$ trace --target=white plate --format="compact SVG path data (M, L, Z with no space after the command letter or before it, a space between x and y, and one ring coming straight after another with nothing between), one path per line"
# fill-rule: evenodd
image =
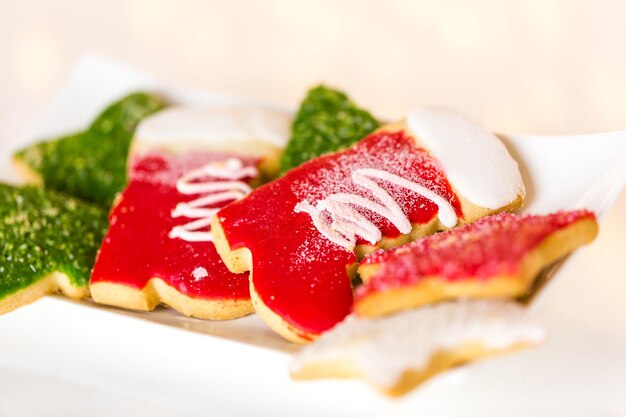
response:
M95 410L96 415L117 415L120 410L143 407L153 415L189 414L234 415L462 415L552 416L556 411L571 415L626 415L626 304L621 301L626 292L624 260L626 241L624 237L626 198L621 198L614 210L609 210L626 182L626 132L572 137L541 137L503 136L504 141L521 165L528 192L526 211L543 212L579 206L582 200L594 201L592 208L606 214L598 241L569 259L543 296L537 310L551 336L546 346L463 367L433 380L399 401L385 398L360 381L333 381L295 382L288 378L287 365L294 347L272 333L254 316L228 322L211 322L187 318L163 308L151 313L138 313L97 306L87 302L70 302L60 297L49 297L0 318L0 414L23 415L45 409L48 415L83 415L83 410ZM84 59L28 137L15 140L0 150L1 159L7 162L12 151L33 140L84 127L108 102L135 89L156 89L175 101L214 104L257 103L251 100L220 94L166 87L148 75L101 57L93 56ZM2 179L14 179L5 164Z

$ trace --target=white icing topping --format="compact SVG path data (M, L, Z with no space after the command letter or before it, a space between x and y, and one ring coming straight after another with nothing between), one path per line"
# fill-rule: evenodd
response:
M208 277L208 272L206 268L202 267L198 267L193 270L192 275L194 277L195 281L198 281L204 278Z
M476 205L491 209L496 209L506 205L524 193L523 181L516 162L499 139L493 134L471 120L451 110L419 107L412 110L407 117L408 128L442 164L450 183L462 195Z
M522 305L512 301L498 300L462 300L436 304L377 319L369 319L350 316L330 331L324 334L314 343L302 349L296 356L291 365L292 372L297 373L305 367L338 361L354 363L366 378L377 386L392 388L407 370L419 371L426 368L432 355L442 351L449 351L468 343L478 343L488 349L503 350L519 344L537 344L545 339L545 331Z
M179 238L189 242L205 242L213 240L211 232L205 230L210 224L213 217L224 204L216 207L215 204L228 202L239 199L251 191L251 187L240 179L254 177L258 174L256 167L250 166L244 166L242 161L236 158L230 158L224 161L210 163L198 169L188 172L177 181L176 188L181 194L190 195L204 193L209 193L188 202L180 202L171 213L172 218L182 217L197 219L183 225L175 226L169 233L170 239ZM204 177L206 181L198 181Z
M227 108L186 106L173 106L145 119L138 127L135 135L137 140L143 144L152 146L191 145L197 150L199 144L222 146L229 143L238 142L248 143L252 140L262 141L280 148L284 148L290 133L291 115L287 112L269 108L257 107L231 107Z
M382 237L381 232L374 223L358 211L357 207L361 207L389 220L402 234L409 234L412 228L410 220L390 194L373 179L378 179L404 188L419 194L435 203L438 207L438 216L442 224L449 228L455 226L458 220L454 209L448 201L432 191L416 183L386 171L372 168L363 168L355 170L352 174L352 179L354 183L369 190L380 203L355 194L345 193L334 193L319 201L314 205L305 200L297 204L294 208L294 212L305 212L311 215L312 221L320 233L333 242L348 249L354 249L358 235L372 244L376 244Z

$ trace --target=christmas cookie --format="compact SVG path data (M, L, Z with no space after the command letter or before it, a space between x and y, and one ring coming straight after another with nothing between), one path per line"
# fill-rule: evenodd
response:
M132 154L140 154L148 150L158 149L174 153L201 151L224 152L255 157L260 160L260 169L267 179L276 175L278 171L278 161L288 137L292 117L289 112L268 107L232 106L228 107L188 106L172 106L146 119L138 126L132 146Z
M128 149L136 126L145 117L163 108L165 104L159 97L144 93L134 93L112 104L100 114L86 131L72 134L59 139L38 143L18 152L14 157L14 163L19 172L30 182L43 185L47 188L60 191L109 207L117 193L122 190L126 183L126 166Z
M88 282L91 269L99 246L107 226L106 212L102 209L73 198L47 191L34 187L15 187L0 183L0 245L1 249L0 264L0 315L34 301L44 295L59 291L72 298L83 298L89 295Z
M386 317L370 319L352 315L298 353L291 365L291 375L298 379L325 378L363 378L389 395L402 395L427 379L451 367L538 344L544 340L545 334L543 329L523 306L512 301L496 300L464 300L442 303L406 311Z
M276 332L297 343L310 341L339 322L350 312L352 305L351 277L359 257L380 247L392 247L436 231L453 227L495 212L516 209L521 205L524 189L517 165L496 137L463 117L446 110L416 109L405 121L383 127L347 150L322 156L293 169L281 178L254 191L245 198L222 209L214 219L212 227L217 249L230 270L237 273L251 271L251 294L256 311Z
M141 310L151 310L162 302L189 316L211 319L229 319L251 313L248 274L236 274L229 271L216 252L210 227L211 217L223 206L246 195L261 180L260 171L265 170L266 175L276 172L276 152L286 141L289 123L288 113L253 108L227 108L174 107L146 119L138 128L133 146L130 183L115 206L110 219L111 226L100 251L91 280L91 289L94 300L100 303Z
M140 310L153 310L159 303L164 303L188 316L213 319L227 319L249 314L252 310L249 295L247 274L235 274L229 271L221 261L213 244L209 224L214 213L222 206L243 196L251 190L249 183L257 177L256 160L225 154L195 152L174 156L162 152L154 151L137 159L133 165L129 185L122 194L110 217L110 226L96 261L91 279L92 298L99 303Z
M301 104L292 126L292 133L284 153L281 158L281 169L283 173L313 158L326 153L337 151L347 148L379 127L380 123L368 112L358 107L342 92L320 85L310 90Z
M594 213L582 211L560 212L548 215L520 215L505 213L483 218L470 225L462 226L446 232L426 237L420 240L386 252L381 251L366 257L359 267L359 273L365 283L356 289L354 309L360 315L375 316L454 298L495 298L518 297L527 293L541 269L582 245L591 242L596 236L598 229Z

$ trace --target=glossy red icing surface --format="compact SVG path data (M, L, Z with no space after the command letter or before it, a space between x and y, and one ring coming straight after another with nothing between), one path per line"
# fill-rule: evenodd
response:
M425 151L416 147L412 139L401 132L391 133L383 132L371 135L348 150L314 159L289 172L282 178L257 189L245 198L222 209L218 215L231 249L246 247L251 251L253 259L253 283L264 304L296 328L314 334L323 332L341 320L350 312L352 304L352 288L346 269L356 262L355 253L333 243L320 234L313 224L309 214L293 212L297 202L307 200L313 204L333 193L344 192L374 198L368 190L354 184L350 175L358 168L377 168L413 181L435 192L447 200L455 209L458 216L462 217L459 200L452 190L438 162ZM437 206L422 196L393 185L381 183L399 204L412 223L427 223L437 215ZM382 231L383 236L396 237L400 233L388 220L364 209L362 213Z
M524 256L555 232L582 219L595 219L595 214L585 210L566 212L559 212L547 215L521 215L506 213L491 216L480 219L474 223L436 234L388 251L379 251L365 258L361 265L376 264L381 268L363 285L356 290L356 301L373 293L419 284L424 277L438 276L443 280L454 281L469 279L487 280L498 275L517 273Z
M183 217L172 218L171 213L178 203L195 199L199 195L182 195L176 189L176 181L185 173L211 162L223 160L231 155L208 153L187 154L176 157L154 152L135 161L130 174L130 182L110 216L110 228L106 236L95 264L91 279L91 283L106 282L126 285L141 290L151 278L158 277L186 296L203 299L249 299L249 287L248 274L233 274L225 266L216 251L213 242L188 242L177 238L173 239L168 236L173 227L194 220ZM243 159L246 164L253 165L257 162L252 159Z

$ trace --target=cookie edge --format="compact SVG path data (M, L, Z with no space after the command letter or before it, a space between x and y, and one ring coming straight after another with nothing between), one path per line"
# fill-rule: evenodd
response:
M153 311L159 304L164 304L185 316L211 320L229 320L245 316L254 312L251 300L244 299L240 300L220 299L202 299L190 297L180 292L160 278L153 277L141 289L122 284L102 281L90 284L91 295L93 300L97 303L126 309L142 311Z
M57 293L61 293L69 298L77 300L87 298L90 296L89 286L81 287L75 286L71 281L67 275L61 272L55 271L45 276L36 282L7 296L0 300L0 315L13 311L23 306L30 304L47 295Z

